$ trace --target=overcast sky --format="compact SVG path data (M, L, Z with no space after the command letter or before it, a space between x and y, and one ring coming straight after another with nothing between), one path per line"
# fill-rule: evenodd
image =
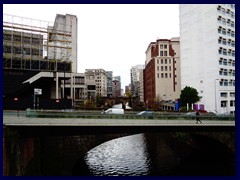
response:
M3 4L3 13L6 14L15 15L54 22L56 14L69 14L76 15L78 19L78 72L83 73L86 69L101 68L107 71L113 71L113 76L121 76L122 84L122 88L123 88L130 83L130 70L132 66L140 64L145 64L145 52L150 42L155 42L157 38L168 39L175 37L179 37L179 6L174 4L167 5L165 4L115 4L108 5L100 4L96 5L90 4L64 4L60 5L54 4L34 4L30 5L26 4Z

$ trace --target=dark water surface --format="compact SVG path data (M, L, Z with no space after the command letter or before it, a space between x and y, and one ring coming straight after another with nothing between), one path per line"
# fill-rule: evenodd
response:
M144 134L140 134L123 137L106 142L88 151L83 158L79 160L74 169L73 175L114 176L136 176L149 175L153 176L166 175L185 175L183 176L192 175L212 175L216 176L221 175L235 175L235 154L228 148L224 145L210 138L199 135L194 135L187 133L175 133L174 135L170 133L146 133Z

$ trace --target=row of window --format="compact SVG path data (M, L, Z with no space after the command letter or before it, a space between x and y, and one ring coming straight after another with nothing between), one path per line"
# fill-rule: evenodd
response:
M168 48L167 44L163 44L165 45L160 45L160 49L167 49Z
M221 101L221 107L228 107L228 101L224 100L225 101ZM230 100L229 103L230 103L230 107L235 107L235 100Z
M226 10L224 7L223 7L219 5L217 9L219 13L220 13L224 15L226 15L232 18L235 18L235 13L229 9L227 8ZM235 9L235 6L231 4L230 4L226 6L230 7L228 8L234 9Z
M23 48L8 46L4 46L4 53L11 53L15 54L30 55L41 55L42 57L43 51L40 47L39 49L29 48Z
M231 56L235 57L235 50L229 49L228 50L224 48L220 47L218 51L219 53L220 54L228 56Z
M13 36L8 34L4 34L3 37L4 41L7 41L20 42L32 44L41 44L43 43L43 39L41 38L24 37L20 36Z
M219 25L218 32L220 34L226 35L230 37L235 37L235 32L230 29L223 28L220 26Z
M224 81L219 81L219 85L222 86L235 86L235 80L229 80L229 81L225 79Z
M234 21L232 21L229 19L226 20L226 19L220 16L218 18L218 22L221 24L226 25L230 27L235 28L235 24Z
M222 58L220 58L219 61L219 65L230 66L236 67L235 66L235 60L229 59L229 60Z
M171 71L172 69L172 67L170 66L161 66L161 71L169 71L167 70ZM158 72L160 68L158 67L160 66L157 66L157 70Z
M172 78L172 74L170 73L161 73L161 78ZM157 73L157 78L160 78L160 73ZM176 75L175 76L176 78Z
M234 41L230 39L227 40L227 39L220 37L219 36L218 43L221 44L230 46L235 47L235 41Z
M228 97L228 93L226 92L221 92L220 95L220 97L227 98ZM229 96L234 98L235 96L235 92L230 92Z
M168 55L167 51L160 51L160 56L168 56Z
M161 61L161 64L169 64L167 63L171 64L171 59L164 59L166 60L162 59L161 60L159 59L157 59L157 64L159 64L159 60Z
M226 69L220 69L219 74L219 75L224 76L235 76L235 70L229 69L230 70Z

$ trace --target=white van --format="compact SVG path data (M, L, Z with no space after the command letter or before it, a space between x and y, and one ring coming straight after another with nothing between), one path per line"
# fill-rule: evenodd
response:
M107 110L102 112L102 114L124 114L124 109L111 108L107 109Z

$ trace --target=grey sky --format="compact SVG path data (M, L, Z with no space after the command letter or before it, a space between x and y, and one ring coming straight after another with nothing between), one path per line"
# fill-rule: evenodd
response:
M78 72L83 72L87 69L94 68L101 68L109 71L113 71L113 75L116 76L120 75L122 80L122 88L130 83L130 67L136 65L145 63L145 52L150 42L154 42L157 38L168 39L179 36L179 6L173 4L169 5L163 4L114 4L109 5L100 4L96 5L90 4L64 4L60 5L56 4L16 4L3 4L3 13L6 14L15 15L54 22L56 14L69 14L76 15L78 19Z

